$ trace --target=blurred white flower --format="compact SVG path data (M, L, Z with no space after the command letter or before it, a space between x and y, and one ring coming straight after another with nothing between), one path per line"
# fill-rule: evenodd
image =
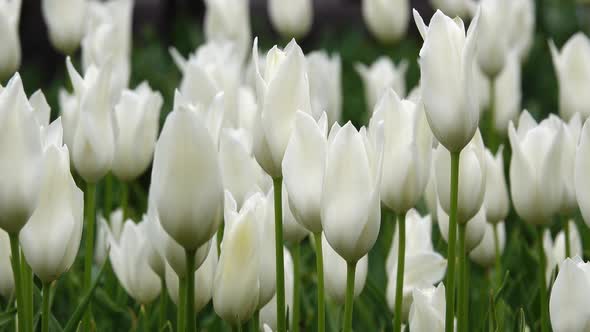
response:
M312 0L291 0L287 1L281 0L268 0L268 13L273 27L285 38L295 38L300 39L306 36L310 31L313 20L313 5Z
M365 23L370 32L382 43L393 43L398 41L403 38L407 30L409 19L409 0L363 0L362 5L362 12Z
M324 234L322 232L322 248L324 268L324 273L325 291L327 295L337 303L341 305L345 304L347 277L347 262L336 252L332 248L327 241ZM364 288L368 271L368 255L364 255L356 264L355 270L354 293L354 297L358 297Z
M285 289L285 310L289 312L289 317L293 317L294 289L294 269L292 257L288 249L284 247L283 249L284 257L284 267ZM277 317L276 312L277 308L276 297L276 293L269 302L265 306L260 309L259 317L261 326L265 326L265 331L275 331L277 328Z
M61 52L65 54L72 54L78 48L84 33L84 27L86 16L86 0L42 0L42 13L46 23L49 34L49 38L53 46Z
M315 118L318 120L325 111L328 118L328 127L340 120L342 111L342 66L340 56L338 52L330 57L326 51L315 51L310 53L306 56L312 106L312 110Z
M397 66L393 62L389 57L381 56L369 66L361 63L355 63L355 69L361 78L363 82L365 98L367 105L367 109L369 113L373 112L375 106L383 94L391 88L402 98L406 95L406 88L405 77L408 67L408 62L405 60L400 61Z
M546 259L547 257L546 266L546 280L547 286L549 286L553 272L559 267L566 258L565 245L565 230L560 230L553 241L552 239L550 231L546 230L543 235L543 243ZM570 242L570 257L581 256L583 255L583 250L581 237L575 222L569 219L568 223Z
M249 0L205 0L206 7L204 21L204 30L207 41L231 41L235 46L235 51L243 63L250 50L252 39L250 23Z
M0 79L3 80L13 75L19 67L21 62L21 50L20 39L18 29L19 25L22 0L0 0L0 43L2 47L0 51Z
M14 279L11 262L11 253L10 240L8 234L4 230L0 229L0 294L6 301L10 298L13 293L14 289Z
M494 90L494 104L493 125L497 133L506 136L508 131L508 125L510 121L516 121L519 113L521 109L520 105L522 96L521 87L521 66L518 58L516 52L510 52L507 57L504 68L495 79Z
M500 146L494 157L490 150L485 147L486 178L484 202L486 209L486 220L489 222L494 224L499 221L505 219L508 215L510 207L510 203L508 194L508 190L504 173L503 150L503 146Z
M574 183L576 195L576 199L581 213L587 226L590 225L590 120L586 120L579 138L579 144L577 148L576 153L574 176Z
M467 254L472 250L479 244L480 244L484 236L486 228L486 212L485 205L483 205L474 217L472 217L467 223L465 235L465 248ZM438 208L438 221L439 229L444 240L448 242L449 217L439 203Z
M409 325L412 332L441 332L445 330L445 311L446 307L445 288L445 284L441 283L437 287L431 286L426 288L416 289L413 292L413 301L409 316Z
M501 255L504 250L506 241L506 233L504 221L500 221L496 224L485 223L485 232L483 238L479 244L469 253L469 257L477 264L485 268L490 268L495 264L496 252L496 247L493 228L497 226L498 240L498 250Z

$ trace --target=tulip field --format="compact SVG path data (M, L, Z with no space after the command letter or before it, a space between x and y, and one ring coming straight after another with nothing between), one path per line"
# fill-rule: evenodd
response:
M111 331L247 331L251 332L362 331L460 332L483 331L590 332L590 139L590 4L580 0L205 0L196 4L189 1L93 0L0 0L0 331L36 332ZM49 49L35 55L31 44L43 40ZM33 7L40 13L42 23L30 17ZM36 28L43 36L28 34Z

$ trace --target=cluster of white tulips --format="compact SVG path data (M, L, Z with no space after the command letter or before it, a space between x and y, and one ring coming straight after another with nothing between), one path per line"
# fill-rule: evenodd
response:
M50 108L41 90L27 98L17 69L21 60L17 28L21 0L0 0L0 76L13 76L0 92L0 295L16 299L17 331L33 332L34 274L42 286L41 331L49 332L51 287L75 262L84 232L84 275L81 282L86 297L66 328L88 331L95 329L90 301L103 265L109 265L125 292L142 307L158 300L166 313L167 296L177 305L176 331L195 331L198 314L211 300L214 312L238 331L300 331L300 292L305 290L300 271L299 247L308 236L315 252L317 283L317 327L302 327L325 332L325 293L344 308L342 330L353 331L353 299L361 293L368 275L369 255L380 232L382 206L398 216L386 263L387 287L384 291L396 332L408 325L411 331L471 331L467 319L469 299L468 259L501 275L501 256L508 239L505 223L512 203L519 218L537 228L538 274L541 331L587 331L590 327L590 263L583 262L581 237L573 221L567 220L554 240L547 228L556 216L574 217L578 210L590 226L590 119L590 40L582 33L575 34L559 51L552 41L548 41L559 82L559 113L537 122L521 105L521 64L527 58L534 34L534 4L532 0L431 1L438 9L427 25L416 10L412 15L423 41L418 60L421 74L419 86L407 90L404 79L410 58L397 64L382 56L371 65L356 64L355 68L363 82L370 121L361 128L342 122L341 57L317 50L306 55L294 39L283 48L276 46L260 56L257 38L252 40L248 1L207 0L204 24L206 42L186 57L172 47L169 52L183 76L160 131L158 127L164 98L146 82L129 88L133 0L42 0L43 12L53 46L68 55L80 47L82 68L77 70L68 56L65 60L72 90L62 89L59 96L60 117L50 123ZM392 43L405 37L410 17L409 0L363 0L362 11L369 31L381 42ZM312 1L270 0L268 7L272 24L284 37L304 37L312 27ZM105 216L96 207L96 186L111 171L123 189L121 208ZM140 220L133 220L128 210L127 185L147 171L152 164L147 208ZM433 221L449 246L445 256L435 251L432 242ZM490 122L484 138L477 127L484 109ZM504 155L510 155L509 187L504 174ZM430 215L421 215L415 208L423 199ZM77 187L73 174L79 175L84 192ZM511 155L500 143L508 138ZM467 30L461 17L471 19Z

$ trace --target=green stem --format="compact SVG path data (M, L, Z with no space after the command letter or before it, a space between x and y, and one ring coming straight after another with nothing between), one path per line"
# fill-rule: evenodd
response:
M402 312L403 286L404 280L405 252L405 242L406 238L405 221L405 217L406 213L402 212L398 220L398 256L397 265L396 286L396 290L394 320L394 332L401 332L402 316L401 318Z
M541 332L549 332L548 305L548 299L547 288L545 282L545 267L546 261L544 253L543 244L543 231L542 227L537 227L537 244L539 259L539 268L538 272L540 292L540 296L539 301L540 301L541 321Z
M252 332L259 332L259 310L256 310L250 320L250 325L249 330Z
M322 239L321 232L313 233L316 255L316 262L318 290L317 289L318 313L318 332L325 332L325 299L324 274L323 252L322 243Z
M94 248L95 218L95 202L96 184L92 183L87 183L86 190L86 207L85 211L87 224L86 227L86 236L85 243L86 241L84 267L84 283L83 283L85 292L89 292L91 285L92 267ZM89 303L86 310L86 313L83 320L82 331L91 331L91 303Z
M187 321L186 326L187 327L186 332L194 332L196 328L195 299L194 292L195 294L195 263L195 250L186 250L187 271L187 275L186 306L186 317Z
M459 237L458 240L458 253L457 251L459 265L458 280L458 303L457 307L458 313L458 332L465 332L464 327L465 311L466 307L464 303L466 298L466 294L465 265L465 243L466 223L460 223L458 226Z
M113 180L113 175L109 173L105 176L104 189L104 200L103 209L105 218L108 220L110 219L110 215L112 210L112 202Z
M282 178L273 178L274 194L275 224L275 240L276 262L276 285L277 313L277 332L286 332L285 313L285 299L284 276L283 238L282 221Z
M23 292L21 280L20 254L19 243L19 237L18 233L14 234L9 234L11 249L11 261L13 273L15 289L16 297L17 312L18 322L18 331L20 332L24 331L24 326L23 322L25 321L24 313L24 307Z
M346 290L345 305L344 332L352 332L352 320L353 312L354 292L355 274L356 266L356 262L352 263L347 261L347 269Z
M179 278L178 300L177 311L177 332L184 332L186 328L186 303L187 293L186 295L187 287L187 282L185 277Z
M448 252L447 257L448 263L446 285L446 304L445 327L445 332L453 332L454 328L454 313L455 303L454 299L455 293L455 268L456 254L455 250L456 244L457 218L458 189L459 171L460 151L458 152L451 152L451 202L449 219L448 242Z
M166 283L164 278L162 278L161 281L161 291L160 295L159 312L159 323L157 328L158 330L162 328L166 322L167 310L167 292Z
M300 294L301 274L300 270L301 266L300 247L300 243L296 243L293 247L292 253L293 259L294 282L293 291L293 306L292 311L292 325L291 332L299 332L300 308ZM320 307L319 302L318 303L318 307Z
M496 270L495 276L496 282L497 287L500 287L502 280L502 276L501 257L499 240L498 229L498 225L497 223L492 226L493 230L494 240L495 258Z
M23 292L23 307L25 314L25 319L24 323L26 331L33 332L33 276L32 271L26 260L24 253L21 248L21 285Z
M43 283L42 294L42 332L48 332L49 330L49 316L50 310L49 306L50 300L49 302L50 294L50 287L51 289L50 283L44 283L46 282Z
M469 331L468 327L469 325L469 302L470 296L469 298L470 280L470 261L466 258L464 263L465 267L465 272L464 270L465 275L464 277L465 283L465 287L466 291L464 292L465 297L463 303L464 307L463 311L464 315L463 324L464 324L463 329L463 331Z
M488 112L488 116L487 141L487 146L492 150L490 151L495 152L497 143L496 140L495 117L495 80L497 80L493 77L489 79L490 85L490 100Z
M123 221L127 220L128 217L129 219L128 206L128 202L129 192L128 183L124 181L120 181L121 195L121 206L123 217Z
M566 217L564 226L565 238L565 256L566 258L571 256L571 248L569 224L569 219L568 221Z

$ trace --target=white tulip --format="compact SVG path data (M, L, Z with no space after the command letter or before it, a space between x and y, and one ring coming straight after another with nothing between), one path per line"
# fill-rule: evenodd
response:
M112 169L113 173L120 179L124 181L133 180L143 173L149 165L152 159L155 143L157 139L160 111L163 101L161 93L151 90L147 82L143 82L134 90L124 90L119 101L114 110L115 134L115 151Z
M238 123L237 127L244 129L252 135L258 110L258 106L256 100L254 89L246 85L242 85L238 91Z
M21 50L20 39L18 29L19 25L22 0L0 0L0 42L2 45L2 49L0 52L0 78L3 80L13 75L19 67L21 62Z
M321 199L321 221L324 233L331 247L349 263L354 263L367 254L376 241L380 226L380 186L383 152L383 132L377 133L377 139L373 140L369 138L364 127L359 131L349 122L341 128L336 124L332 127L328 140L325 174Z
M150 245L147 235L147 222L136 224L131 220L127 219L124 224L120 239L117 241L112 237L110 241L110 259L114 272L122 286L128 294L141 304L149 304L160 294L161 288L161 282L159 276L149 267L146 247Z
M63 139L65 144L67 145L69 149L72 149L74 145L74 137L76 129L78 122L78 110L79 112L77 96L74 94L70 94L65 88L60 88L58 94L58 101L63 129Z
M476 87L474 83L473 65L476 55L478 16L473 19L466 34L463 22L459 19L455 21L438 10L433 16L428 27L426 26L418 12L414 10L414 18L419 31L424 40L419 59L421 74L421 94L429 124L437 140L450 151L459 152L470 142L478 126L479 114Z
M580 113L586 119L590 114L590 97L586 92L590 87L590 40L583 32L578 32L569 39L563 46L560 52L551 40L549 44L555 69L557 76L559 88L559 112L562 117L567 120L576 113Z
M341 305L345 303L347 278L347 263L329 244L326 239L324 234L322 234L322 239L324 271L324 281L326 294L337 303ZM355 268L354 297L358 297L364 288L368 271L368 255L364 255L357 263Z
M111 114L110 92L109 87L111 69L109 63L100 68L91 65L87 70L84 77L81 77L73 66L69 57L66 60L67 68L77 101L77 115L76 128L73 135L72 157L75 168L85 181L95 183L110 170L114 156L115 145Z
M115 241L119 241L123 226L123 214L120 208L112 212L109 217L108 222L101 214L97 214L96 220L98 220L97 227L97 233L94 254L94 261L97 266L102 266L108 257L110 247L109 238L111 237L115 239Z
M517 52L521 63L527 59L535 37L535 21L536 13L534 0L514 0L509 15L511 16L510 31L511 40L510 43Z
M493 157L492 152L485 147L486 178L484 202L486 209L486 220L489 222L494 224L504 219L508 216L510 205L507 186L504 173L503 146L501 146Z
M476 215L471 218L467 223L465 234L465 251L468 253L480 244L484 236L486 229L486 210L484 204ZM439 229L444 240L448 242L449 217L439 203L438 212L438 221Z
M393 1L383 0L363 0L362 5L362 12L365 23L370 32L382 43L393 43L398 41L403 38L407 30L409 19L409 0L397 0Z
M565 230L560 230L554 240L552 240L550 231L546 230L543 235L543 243L545 254L547 258L546 269L546 277L547 285L549 286L553 273L562 263L566 259L565 244ZM568 223L570 240L570 257L581 256L583 255L583 249L580 234L574 221L569 219Z
M282 201L283 223L283 235L285 242L293 244L297 244L301 242L305 237L309 235L309 231L297 222L290 208L289 203L288 193L285 186L282 186Z
M404 213L417 204L418 200L422 197L430 175L432 135L425 116L422 104L400 99L392 88L384 93L376 106L370 121L369 131L375 131L383 122L384 140L384 156L383 165L384 169L380 187L382 202L389 208L398 213Z
M294 298L293 294L294 288L294 269L292 256L287 248L283 248L284 258L285 293L285 316L289 311L289 316L293 317L293 308ZM277 308L276 299L276 293L271 300L265 306L261 308L259 313L260 325L265 326L265 331L271 331L276 331L277 327L277 317L276 312Z
M494 87L494 105L493 124L495 131L504 136L506 136L509 122L517 120L518 115L521 109L520 105L522 96L521 87L521 66L518 58L515 52L509 52L503 69L498 75L495 80Z
M497 227L498 239L498 251L501 255L504 250L506 241L505 221L500 221L495 224L485 223L485 232L483 238L479 244L469 253L469 257L476 263L484 268L488 268L494 266L496 257L496 247L494 235L494 227Z
M437 219L438 199L436 185L436 176L435 171L434 158L432 158L431 162L429 179L424 192L423 196L426 206L428 212L435 223ZM434 148L432 152L434 155L435 150Z
M586 331L590 328L590 265L582 260L578 257L566 259L560 267L560 271L551 292L549 304L549 310L552 328L556 332L563 332Z
M549 288L555 276L554 275L555 269L557 265L556 259L554 255L554 247L552 238L551 233L549 229L545 229L543 233L543 243L542 243L546 261L545 262L545 283Z
M299 39L305 37L309 32L311 28L313 20L313 11L312 0L292 0L288 1L278 0L269 0L268 5L268 15L273 26L284 38L295 38Z
M422 289L415 289L413 292L413 303L409 315L409 326L413 332L441 332L445 330L445 312L446 308L445 287L443 283L440 283L436 288L432 286Z
M11 253L10 240L8 234L0 228L0 296L4 297L5 301L9 299L13 293L15 285L14 284L14 279L11 262Z
M49 38L53 46L61 52L65 54L72 54L78 48L83 36L86 10L86 0L42 0L42 13L48 29L49 34Z
M590 120L586 120L580 135L579 144L576 151L574 182L577 202L582 215L587 225L590 225L590 147Z
M463 19L469 18L473 12L474 4L473 0L430 0L431 5L436 9L440 10L446 15L450 17L455 17L457 16Z
M528 112L524 111L520 116L518 132L511 121L509 127L509 137L513 152L510 167L511 196L516 212L525 221L534 225L541 225L549 223L554 214L558 212L562 199L562 154L564 135L564 125L557 117L551 116L537 125Z
M294 125L296 111L302 111L311 115L310 89L306 69L305 57L299 45L293 40L282 50L275 46L267 54L263 73L260 68L258 62L258 47L257 39L254 40L253 55L256 71L256 87L258 98L259 110L254 131L254 150L256 158L265 171L274 178L281 177L281 165Z
M480 0L480 14L479 18L477 56L478 63L483 72L488 78L493 79L502 71L505 65L506 57L510 49L510 33L497 33L501 30L507 27L510 22L510 15L512 0Z
M375 106L383 94L391 88L400 96L403 97L406 95L406 88L405 77L409 63L405 60L400 61L397 66L393 62L389 57L381 56L370 66L360 63L355 63L355 69L363 81L364 93L368 111L372 113Z
M289 205L297 222L314 234L322 231L321 204L326 159L327 143L327 120L325 112L317 123L311 115L298 111L296 115L294 129L286 149L282 165L283 183L288 193Z
M581 133L582 125L580 114L576 114L570 118L569 123L564 123L563 129L564 128L562 145L562 164L561 168L562 174L562 179L563 193L560 212L570 215L576 212L578 205L576 197L576 184L574 180L575 167L576 157L576 152Z
M477 98L480 115L485 111L489 109L491 97L490 92L490 82L488 78L483 73L478 64L474 61L473 70L473 85L474 85Z
M250 50L252 39L250 23L249 0L243 0L234 1L228 0L207 0L205 3L204 31L207 41L231 41L235 46L235 51L239 54L239 58L243 61L247 56Z
M336 53L330 57L325 51L315 51L310 53L306 56L313 113L315 118L319 119L324 111L327 113L329 126L340 120L342 111L342 65L340 55Z

